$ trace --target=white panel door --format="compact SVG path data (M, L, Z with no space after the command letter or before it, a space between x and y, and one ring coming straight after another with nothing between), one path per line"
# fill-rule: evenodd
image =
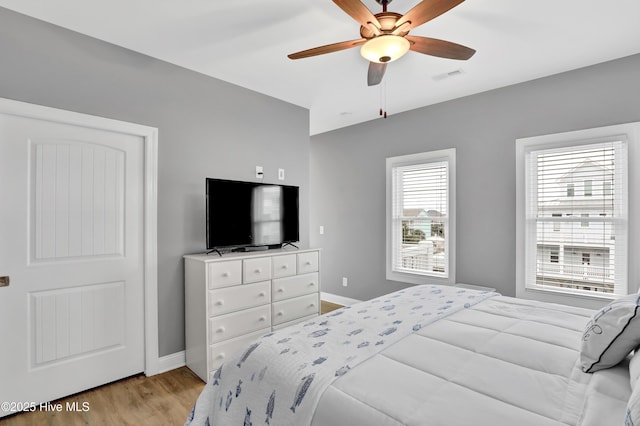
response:
M39 403L55 399L141 372L145 369L144 346L144 266L143 262L144 140L139 136L0 112L0 276L8 277L9 285L0 287L0 402ZM2 406L0 418L20 406Z

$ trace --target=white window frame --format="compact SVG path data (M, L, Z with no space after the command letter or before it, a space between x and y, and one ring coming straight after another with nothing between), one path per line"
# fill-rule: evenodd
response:
M418 284L440 284L451 285L455 284L456 222L455 202L456 198L456 148L447 149L407 155L386 158L386 280ZM412 273L395 271L392 264L393 248L393 225L394 221L392 209L393 191L392 177L394 168L399 167L441 162L448 161L448 174L447 178L448 190L447 203L448 231L445 237L445 249L448 255L448 260L446 276L439 274L439 276L420 273Z
M624 124L520 139L516 139L516 296L520 298L532 299L556 303L562 303L589 308L599 308L604 303L620 296L615 294L576 293L569 290L530 288L526 288L526 248L527 244L526 199L526 153L536 150L575 146L613 140L625 140L627 144L628 209L627 244L627 293L638 292L638 278L640 278L640 262L633 261L640 256L640 223L637 219L640 215L640 197L637 190L640 186L640 150L637 146L640 142L640 122Z

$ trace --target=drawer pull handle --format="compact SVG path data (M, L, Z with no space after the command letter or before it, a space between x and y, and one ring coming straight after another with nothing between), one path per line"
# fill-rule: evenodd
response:
M284 314L284 312L283 311L279 311L277 314L277 316L283 316Z
M264 292L260 292L259 295L259 297L265 297L266 295L266 293Z
M231 275L227 272L223 272L225 273L222 273L222 277L226 278L230 276Z
M312 308L316 306L316 304L314 303L312 303L308 306Z
M280 288L277 290L279 293L283 293L285 290L282 288Z
M259 274L262 272L261 269L262 268L256 268L254 271L254 273Z
M216 331L216 333L224 333L225 329L224 327L219 327Z
M286 270L287 268L288 270L288 265L285 264L281 266L281 268Z
M266 321L266 317L265 316L261 316L259 319L259 322L263 322Z
M310 260L309 262L308 260L305 264L305 265L310 266L311 264Z
M310 281L309 286L315 286L315 282L311 282Z
M217 301L216 301L215 305L219 306L223 306L224 304L224 300L219 300Z
M221 353L217 355L216 359L223 359L225 358L225 354L223 353Z

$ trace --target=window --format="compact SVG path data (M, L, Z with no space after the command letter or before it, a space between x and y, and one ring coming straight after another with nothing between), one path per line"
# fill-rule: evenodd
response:
M418 284L434 282L455 283L455 251L454 247L455 237L455 149L438 151L387 158L387 279Z
M573 197L575 194L575 186L573 183L569 183L568 185L567 183L567 189L566 193L567 197Z
M517 141L517 261L516 265L517 277L516 296L551 301L569 302L563 295L602 297L613 297L637 290L636 273L629 265L633 245L629 245L629 221L640 213L632 214L634 206L639 206L634 194L629 189L629 164L640 165L639 152L629 141L640 131L640 122L596 129L522 139ZM575 191L576 182L582 184L584 197L578 197ZM588 306L585 300L573 298L574 303ZM558 214L562 215L562 228L558 230Z

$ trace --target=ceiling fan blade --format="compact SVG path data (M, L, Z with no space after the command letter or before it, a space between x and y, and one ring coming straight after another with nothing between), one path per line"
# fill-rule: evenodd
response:
M333 0L334 3L340 7L343 11L349 15L363 26L367 27L369 23L373 24L378 30L381 26L380 23L370 10L359 0Z
M363 38L355 40L341 42L322 46L290 54L287 56L291 59L298 59L310 57L334 52L347 49L358 46L364 44L367 40Z
M370 62L368 70L367 80L368 86L372 86L380 84L385 73L387 65L386 63L380 63Z
M410 50L428 55L451 59L466 60L470 58L475 54L476 50L458 44L447 41L437 39L418 36L406 36L404 37L411 42Z
M425 23L441 15L464 1L465 0L423 0L423 1L410 10L396 22L396 28L408 22L408 27L404 27L409 30Z

